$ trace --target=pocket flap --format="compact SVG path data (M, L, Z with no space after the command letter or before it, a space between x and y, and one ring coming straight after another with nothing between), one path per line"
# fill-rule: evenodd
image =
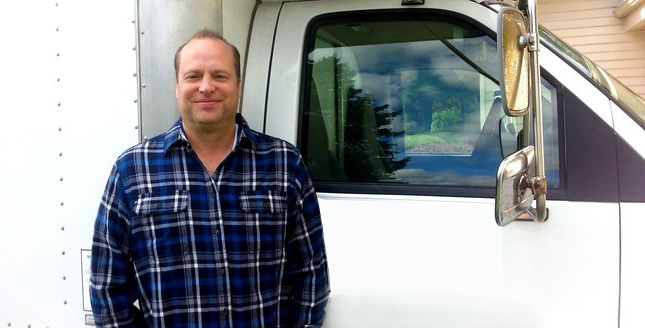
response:
M174 194L168 193L148 193L140 194L135 203L134 212L138 215L151 215L167 213L173 213L180 212L186 209L188 204L188 191L184 190L175 190Z
M240 204L241 207L244 212L253 213L270 213L275 214L283 212L287 209L287 200L286 193L280 191L270 190L263 190L261 191L244 191L239 194Z

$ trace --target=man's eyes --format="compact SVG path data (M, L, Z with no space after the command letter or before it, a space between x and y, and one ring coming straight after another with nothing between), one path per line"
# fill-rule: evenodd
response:
M229 77L227 74L221 73L216 73L212 75L213 79L220 81L225 81L229 79ZM184 79L189 81L193 81L201 79L202 76L198 74L188 74L184 76Z

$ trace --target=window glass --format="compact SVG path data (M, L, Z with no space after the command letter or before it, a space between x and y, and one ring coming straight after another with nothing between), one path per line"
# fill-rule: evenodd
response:
M511 124L515 129L505 136L500 133L500 126L507 126L499 97L497 51L494 39L474 26L450 17L391 14L359 16L320 20L313 24L309 33L308 65L306 69L303 126L301 137L301 147L313 179L317 181L346 181L366 183L409 184L475 187L494 187L497 168L502 159L502 136L512 139L511 146L517 151L517 135L521 129L521 120ZM554 154L557 162L557 118L553 130L556 135Z
M560 170L559 149L558 118L558 100L557 89L542 77L541 82L542 109L543 113L543 126L545 167L545 171L547 178L549 188L560 188L560 181L559 168Z
M545 170L549 189L560 188L560 169L558 121L558 92L556 87L545 79L541 78L541 93L542 99L544 148L545 164ZM500 126L500 138L503 156L508 156L520 148L519 140L523 137L519 135L523 128L523 117L512 117L504 116L501 121ZM534 144L533 135L531 132L529 143ZM532 129L532 121L529 122Z

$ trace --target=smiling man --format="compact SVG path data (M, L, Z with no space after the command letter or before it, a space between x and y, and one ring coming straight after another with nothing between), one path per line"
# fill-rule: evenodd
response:
M117 160L110 175L97 215L92 251L91 302L98 327L318 327L322 325L329 289L327 266L318 202L302 158L294 145L251 130L237 110L241 89L239 51L217 33L202 29L176 51L175 64L177 81L176 96L181 119L165 133L128 149Z

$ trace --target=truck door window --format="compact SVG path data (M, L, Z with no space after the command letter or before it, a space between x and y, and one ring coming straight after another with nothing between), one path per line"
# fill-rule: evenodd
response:
M319 19L309 26L300 145L314 181L399 184L470 187L494 187L497 168L502 158L499 127L503 114L500 104L495 40L482 30L465 21L441 15L373 14L368 15L338 16Z
M541 85L542 104L543 112L544 137L545 161L545 169L548 181L549 189L557 189L561 187L560 180L560 151L559 147L560 141L558 130L558 117L559 91L554 85L544 78L541 78ZM522 138L518 135L523 127L523 117L509 117L504 115L501 121L500 128L500 138L503 145L503 158L519 150L518 140ZM533 144L532 133L530 143Z

